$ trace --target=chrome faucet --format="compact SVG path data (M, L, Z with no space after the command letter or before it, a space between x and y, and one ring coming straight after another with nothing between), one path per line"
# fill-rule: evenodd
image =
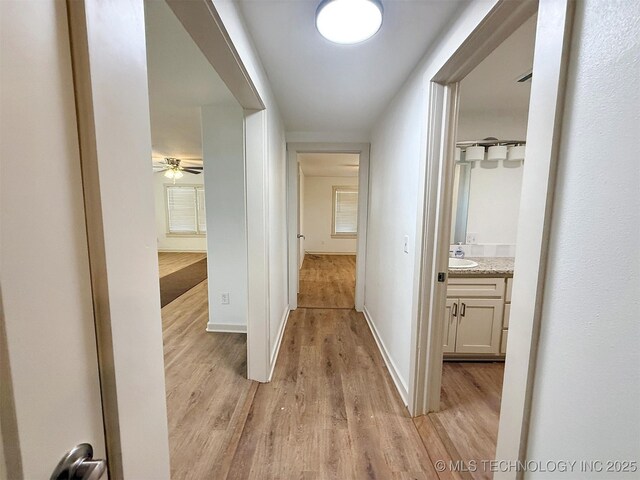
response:
M461 247L462 243L460 242L459 242L453 254L455 258L464 258L465 254L464 250Z

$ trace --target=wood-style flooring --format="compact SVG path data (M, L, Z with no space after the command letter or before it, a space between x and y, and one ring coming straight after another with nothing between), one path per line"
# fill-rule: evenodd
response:
M208 319L207 282L204 281L162 308L165 367L171 470L171 479L225 479L258 384L246 379L246 335L230 333L207 333L205 329Z
M351 255L322 255L306 254L299 276L298 308L354 308L355 283L355 269L356 257Z
M200 260L206 258L206 253L175 252L158 252L159 276L161 278Z
M492 475L485 461L493 460L495 456L504 370L504 363L444 362L442 380L441 411L414 419L421 436L433 461L444 460L448 466L451 462L462 462L466 465L476 464L475 471L463 472L450 472L452 476L446 478L475 479L491 479Z
M438 479L426 449L394 386L363 316L351 309L299 309L291 313L272 382L258 387L228 478L234 479Z
M493 458L502 378L502 364L444 363L442 411L412 420L396 390L364 317L350 308L300 308L291 312L271 384L259 384L246 379L246 339L244 334L207 333L207 285L206 280L162 309L172 479L258 479L263 480L316 479L467 479L491 477L469 472L436 471L434 462ZM337 274L327 272L322 279ZM326 268L333 268L330 262L324 262Z

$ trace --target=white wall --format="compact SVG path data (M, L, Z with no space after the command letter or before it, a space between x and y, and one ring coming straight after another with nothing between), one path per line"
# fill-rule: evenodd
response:
M252 81L266 106L266 123L267 137L266 147L267 203L266 207L268 216L267 229L267 255L268 297L266 301L268 312L268 326L267 331L271 360L270 371L288 308L286 218L286 147L284 127L267 77L242 18L235 3L230 0L213 0L214 4Z
M531 459L640 460L640 355L638 347L640 343L640 259L638 245L640 226L640 170L636 152L640 129L640 91L634 79L640 78L640 2L586 0L576 3L576 14L570 54L569 72L551 230L544 302L536 368L527 457ZM638 478L638 473L609 473L589 474L578 471L561 478ZM559 478L553 474L535 473L527 478Z
M207 258L209 302L209 321L207 327L207 331L246 331L248 295L245 190L243 111L240 106L216 106L202 106L202 142L204 167L207 173L204 180L207 226ZM223 304L221 300L223 294L229 294L229 304Z
M196 237L174 236L168 235L168 226L165 189L166 185L174 185L173 180L168 179L161 173L154 173L154 186L155 214L157 237L157 245L159 251L183 252L206 252L206 236ZM175 185L204 185L204 173L196 175L185 173L183 177L176 180Z
M305 180L304 202L303 209L306 222L304 233L306 237L305 242L305 251L313 253L347 253L356 254L357 239L331 238L332 224L332 213L333 203L332 198L333 186L350 185L358 185L358 177L325 177L307 176Z
M427 107L427 91L428 82L495 5L496 1L479 1L474 1L457 16L453 24L449 26L436 46L429 51L377 121L371 135L371 146L369 223L367 235L365 310L376 330L389 359L389 366L399 379L401 394L406 398L410 368L411 335L415 280L417 276L415 245L419 244L418 213L424 187L425 170L423 149ZM409 236L409 253L403 252L403 238Z

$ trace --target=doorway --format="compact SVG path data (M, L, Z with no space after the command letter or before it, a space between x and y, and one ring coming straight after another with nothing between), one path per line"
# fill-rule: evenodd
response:
M482 465L483 461L495 459L505 362L508 358L507 349L513 283L518 221L523 175L527 168L525 154L536 23L535 14L505 40L460 82L453 186L447 202L451 205L449 264L445 312L443 320L443 356L440 409L429 414L429 419L454 459L468 465ZM479 468L469 473L476 479L491 478L491 471Z
M301 153L297 155L298 167L298 210L299 268L298 307L307 308L354 308L356 257L358 230L358 186L359 154L315 153Z
M495 9L477 29L464 37L462 44L429 75L429 111L426 136L429 140L426 151L425 209L421 217L421 264L416 286L420 293L414 306L417 314L413 353L409 409L415 416L440 411L446 310L462 315L472 288L452 278L447 282L450 251L455 255L458 245L451 246L451 199L454 188L458 116L460 105L460 82L478 66L503 42L537 12L536 43L533 60L530 106L526 137L526 156L517 226L515 263L517 274L511 282L503 281L502 285L490 279L483 279L485 292L494 290L492 296L502 296L504 305L510 288L510 313L505 345L508 361L505 365L495 458L519 461L525 453L521 443L526 436L529 404L532 392L531 362L535 355L537 323L540 315L546 257L544 253L549 232L550 203L557 153L568 40L571 29L572 9L569 2L505 5ZM480 161L489 159L486 146L477 141L471 147L485 147L480 158L480 149L465 152ZM499 307L487 301L485 311L495 309L491 318L500 318ZM502 341L501 323L495 323L494 329ZM516 478L516 471L503 474L499 478ZM457 283L452 302L448 286ZM507 149L524 145L508 144Z
M307 307L353 308L362 312L364 301L364 277L368 204L369 144L332 144L290 143L287 147L287 172L289 307L294 311L298 306Z
M252 401L257 385L247 378L247 288L246 213L244 199L244 133L242 108L168 4L167 2L145 1L145 17L152 153L148 169L153 168L155 215L160 283L161 313L171 478L210 477L214 471L223 476L230 463L226 448L233 445L246 419L246 405Z

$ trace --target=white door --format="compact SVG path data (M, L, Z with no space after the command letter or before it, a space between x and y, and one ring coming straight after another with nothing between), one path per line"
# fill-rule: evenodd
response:
M498 299L459 298L458 322L456 340L456 353L474 353L499 354L502 326L503 300Z
M1 32L0 72L1 158L0 192L1 258L0 281L3 319L0 334L1 368L3 396L10 399L9 404L3 402L2 423L4 455L9 478L45 479L50 477L56 465L65 452L81 442L92 443L96 458L105 458L105 446L83 199L66 3L62 1L48 0L35 2L0 2Z
M458 299L453 299L447 298L446 302L445 315L443 327L443 353L451 353L455 351L455 346L459 306L458 303Z

